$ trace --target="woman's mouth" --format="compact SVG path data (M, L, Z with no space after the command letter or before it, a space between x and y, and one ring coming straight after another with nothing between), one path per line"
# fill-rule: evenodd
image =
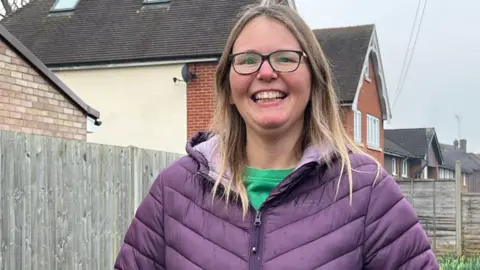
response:
M258 92L251 97L254 102L257 103L263 103L276 101L285 99L287 96L287 94L283 92L279 91L260 91L262 92Z

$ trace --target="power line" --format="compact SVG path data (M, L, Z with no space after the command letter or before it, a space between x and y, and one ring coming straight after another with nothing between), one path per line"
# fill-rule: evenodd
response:
M409 51L414 34L414 32L421 4L421 0L419 0L418 3L416 11L416 13L412 27L409 40L404 58L404 63L403 61L402 69L400 75L398 79L398 82L401 82L402 78L404 74L407 62ZM400 83L397 84L397 88L395 94L396 95L398 94L400 87Z
M400 95L403 90L403 88L410 66L415 50L424 16L428 0L425 0L423 8L418 27L414 42L411 51L410 57L407 63L408 51L408 47L407 47L407 51L405 56L401 74L397 85L397 90L394 99L393 108L396 104ZM410 46L412 37L414 32L415 24L416 20L417 20L419 8L421 3L421 0L419 0L419 3L417 7L417 11L410 37L409 45L408 46Z

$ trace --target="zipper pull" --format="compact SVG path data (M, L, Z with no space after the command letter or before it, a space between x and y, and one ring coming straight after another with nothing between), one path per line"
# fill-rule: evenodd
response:
M252 248L253 255L257 253L258 245L259 232L259 228L261 224L261 212L259 211L257 211L255 216L254 225L254 229L253 233L254 237L254 244Z
M256 226L260 226L261 224L261 212L257 212L255 218L254 225Z

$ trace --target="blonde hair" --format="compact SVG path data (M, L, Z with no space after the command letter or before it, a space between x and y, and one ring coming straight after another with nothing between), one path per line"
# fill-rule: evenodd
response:
M300 143L305 147L310 145L319 146L327 144L341 161L340 179L347 167L350 193L350 204L352 200L353 187L352 176L352 168L349 157L348 149L354 152L363 152L352 140L344 128L340 113L340 107L332 83L332 77L330 67L322 50L313 32L309 27L294 10L286 5L279 4L263 5L248 5L234 26L229 36L218 64L215 77L216 83L216 105L212 123L213 134L219 138L217 148L221 163L219 176L213 187L213 194L215 195L220 184L220 180L228 168L231 175L230 181L226 186L222 186L228 202L230 197L232 184L237 191L236 198L240 197L244 216L248 211L249 200L243 181L243 175L246 157L246 127L243 119L235 107L230 104L231 90L229 80L230 64L229 59L234 43L242 30L250 21L261 16L281 22L288 28L298 41L308 57L308 63L312 78L311 89L311 100L307 106L305 114L305 122ZM331 164L331 154L326 159L327 164ZM337 194L339 186L340 181L337 186Z

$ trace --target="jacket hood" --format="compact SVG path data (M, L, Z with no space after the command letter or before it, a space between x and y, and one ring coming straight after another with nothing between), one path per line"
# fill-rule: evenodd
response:
M218 178L220 170L220 156L217 150L218 136L208 132L199 132L191 138L187 143L186 148L186 152L199 163L199 169L200 173L207 175L214 180ZM334 154L331 148L326 146L320 148L312 146L306 148L298 164L292 173L293 175L300 168L307 164L321 165L325 163L327 157ZM223 184L227 184L230 180L231 173L227 167L221 181Z

